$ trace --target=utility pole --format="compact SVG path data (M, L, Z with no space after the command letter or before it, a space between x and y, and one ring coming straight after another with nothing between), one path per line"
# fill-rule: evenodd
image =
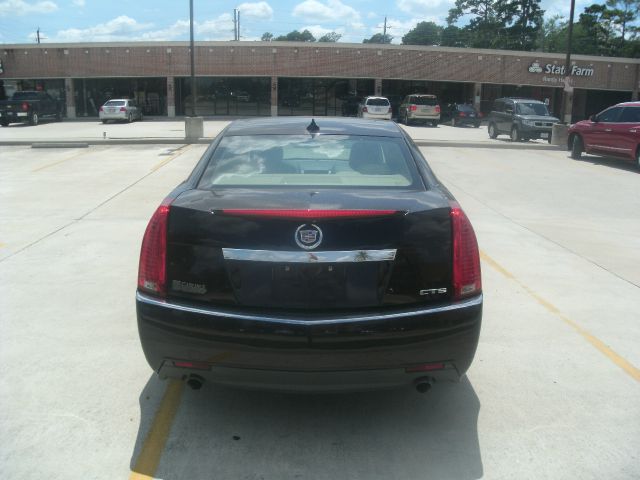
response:
M237 9L234 9L233 11L233 15L234 33L234 41L237 41L238 37L238 30L237 13Z
M572 97L572 92L568 91L571 77L571 61L572 39L573 25L575 4L575 0L571 0L569 25L568 26L568 32L567 47L565 63L565 87L563 90L562 100L561 121L566 124L571 123ZM567 121L567 116L570 119Z
M238 10L237 15L237 36L236 40L239 41L240 41L240 10Z
M385 15L383 31L383 36L382 43L386 43L386 38L387 22L387 18Z
M36 40L37 38L37 43L39 44L41 43L40 34L40 30L38 25L37 31L37 35Z
M194 55L195 57L194 36L193 9L193 0L190 0L190 34L191 76L192 112L191 110L192 117L196 117L196 101L197 103L195 72L195 62Z

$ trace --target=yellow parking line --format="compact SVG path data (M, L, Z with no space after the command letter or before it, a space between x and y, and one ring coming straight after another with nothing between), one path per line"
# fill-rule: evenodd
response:
M178 409L184 388L184 382L177 380L171 380L168 385L152 424L130 476L130 480L153 479L158 467L164 447L168 438L174 418Z
M587 331L576 322L565 315L554 305L536 293L493 259L485 253L481 251L481 256L482 260L507 278L514 281L528 293L541 305L551 313L555 315L571 327L599 351L633 378L640 383L640 370L613 350L602 341Z
M32 173L38 172L45 169L55 166L62 163L76 158L82 155L87 153L86 149L81 149L80 151L76 152L68 157L62 159L52 163L48 164L45 165L32 170Z
M189 144L178 149L170 156L163 160L153 167L152 167L151 171L154 172L161 168L179 156L186 152L193 147L193 144Z
M170 380L162 400L153 420L151 427L142 447L130 476L130 480L148 480L154 478L179 405L184 389L184 382L175 379ZM220 362L232 356L232 352L222 352L211 357L208 361L213 364Z

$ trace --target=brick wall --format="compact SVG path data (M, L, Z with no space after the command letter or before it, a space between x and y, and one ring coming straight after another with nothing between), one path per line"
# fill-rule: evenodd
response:
M562 77L529 72L528 67L533 62L563 65L564 55L488 50L457 49L453 48L358 44L315 44L271 42L203 42L196 44L196 76L259 76L371 78L471 82L551 86L557 86L562 84L542 80L557 77L559 82ZM187 42L166 42L162 43L147 43L6 45L0 46L0 56L3 60L5 72L0 78L81 78L85 77L186 76L190 74L189 46ZM581 67L594 67L594 75L590 77L574 77L575 87L580 88L626 90L631 91L637 89L640 60L581 56L576 56L571 59Z

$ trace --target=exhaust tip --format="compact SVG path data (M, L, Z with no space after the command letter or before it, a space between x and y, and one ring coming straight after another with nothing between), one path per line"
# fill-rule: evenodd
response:
M415 380L414 383L417 392L424 394L428 392L432 387L435 379L428 377L422 377Z
M186 382L189 387L193 390L197 390L201 389L204 383L204 379L198 375L192 374L187 378Z

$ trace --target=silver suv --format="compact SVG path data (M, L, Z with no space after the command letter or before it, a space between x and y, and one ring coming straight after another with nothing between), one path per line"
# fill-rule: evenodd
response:
M509 134L512 141L526 141L530 139L545 139L550 143L553 123L559 123L559 119L551 115L545 103L537 100L522 98L500 98L495 101L487 120L489 137L494 139L501 134Z
M407 125L413 122L431 123L432 126L436 127L440 120L441 109L436 96L429 94L412 94L406 96L399 107L398 114L398 122Z

